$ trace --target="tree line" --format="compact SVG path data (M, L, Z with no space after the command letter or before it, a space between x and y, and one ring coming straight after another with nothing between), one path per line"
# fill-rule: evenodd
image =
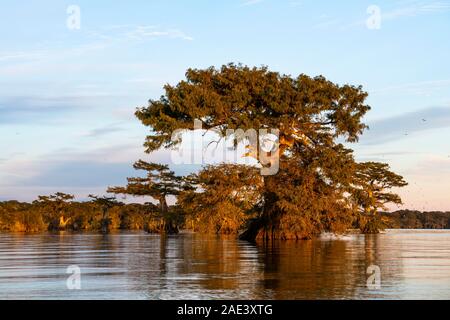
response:
M144 230L148 228L152 225L152 220L157 210L156 206L150 203L144 204L125 204L109 197L102 197L92 196L91 201L83 201L85 202L74 201L74 196L59 192L49 196L39 196L36 200L31 203L20 202L16 201L8 201L0 202L0 231L21 232L37 232L66 230L75 231L100 231L105 233L114 230L122 229L131 230Z
M400 210L393 212L384 212L380 213L383 225L384 228L397 229L450 229L450 212L441 212L437 211L423 212L415 210Z

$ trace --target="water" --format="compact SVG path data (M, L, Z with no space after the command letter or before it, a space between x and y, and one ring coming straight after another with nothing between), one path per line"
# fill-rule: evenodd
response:
M169 237L129 232L106 235L90 234L44 234L38 235L0 234L0 299L450 299L450 230L429 231L425 230L388 230L386 234L374 235L351 235L340 238L325 236L315 240L307 241L274 242L268 245L255 245L229 238L210 237L187 233ZM78 265L81 270L81 290L67 290L67 270L69 265ZM371 265L379 266L381 270L380 288L367 288L367 267Z

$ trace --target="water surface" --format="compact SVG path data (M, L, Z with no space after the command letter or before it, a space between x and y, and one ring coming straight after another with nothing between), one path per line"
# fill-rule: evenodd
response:
M143 233L126 232L106 235L69 233L29 235L15 234L0 234L0 299L450 299L450 230L388 230L386 234L372 235L349 235L342 238L326 237L308 241L273 242L269 244L252 244L231 238L204 236L188 233L165 237ZM67 268L71 265L78 265L81 271L81 290L71 290L67 289ZM367 267L377 265L381 271L381 286L377 288L367 287Z

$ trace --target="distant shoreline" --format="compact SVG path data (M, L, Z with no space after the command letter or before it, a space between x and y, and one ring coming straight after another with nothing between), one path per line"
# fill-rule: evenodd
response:
M437 211L429 212L425 212L409 210L400 210L393 212L382 212L381 215L383 223L383 227L386 229L450 229L450 212L441 212Z

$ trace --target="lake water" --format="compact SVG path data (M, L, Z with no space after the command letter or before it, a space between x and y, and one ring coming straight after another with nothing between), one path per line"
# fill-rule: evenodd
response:
M187 233L165 237L143 233L126 232L107 235L66 233L33 235L9 234L0 234L0 299L450 299L450 230L388 230L385 234L373 235L349 235L342 238L326 236L310 241L273 242L269 244L252 244L229 238L210 237ZM77 265L80 269L80 290L69 290L67 286L67 267ZM374 282L367 283L369 266L378 266L380 270L380 287ZM70 284L78 284L73 274L71 280Z

